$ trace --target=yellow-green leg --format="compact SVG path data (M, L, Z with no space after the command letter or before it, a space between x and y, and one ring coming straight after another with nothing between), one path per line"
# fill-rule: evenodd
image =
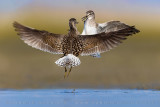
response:
M65 71L64 78L66 78L67 74L67 68L65 66Z
M68 77L72 69L72 65L68 73L67 77Z

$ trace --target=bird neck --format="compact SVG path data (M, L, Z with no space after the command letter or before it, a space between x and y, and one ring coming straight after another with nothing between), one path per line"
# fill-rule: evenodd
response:
M88 18L85 23L86 25L92 27L96 27L97 23L96 25L95 18L91 17L93 18Z
M70 31L74 32L78 31L77 30L76 26L70 26Z
M90 20L95 20L95 16L91 16L87 18Z
M75 25L70 25L69 35L71 36L75 36L79 34L78 33L77 29Z

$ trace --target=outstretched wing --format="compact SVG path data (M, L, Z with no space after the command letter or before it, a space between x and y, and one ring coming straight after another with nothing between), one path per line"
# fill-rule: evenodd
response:
M130 27L126 28L121 30L108 32L106 33L104 32L99 34L93 35L88 35L82 36L80 35L79 37L81 40L83 44L83 52L81 54L82 56L87 55L91 55L97 53L102 53L108 51L113 48L117 46L121 43L123 42L121 41L127 39L127 36L134 34L139 32L139 30L138 30L133 26Z
M18 34L23 41L27 44L35 48L42 50L46 52L49 52L55 54L63 54L62 49L62 45L61 43L63 39L64 35L62 35L50 33L46 31L42 30L38 30L24 26L16 22L14 22L13 25L15 28L15 29L18 33Z
M100 24L99 22L98 27L98 31L99 33L106 32L118 31L119 30L125 29L129 27L130 27L130 26L126 24L119 21L108 21L110 22L102 23Z

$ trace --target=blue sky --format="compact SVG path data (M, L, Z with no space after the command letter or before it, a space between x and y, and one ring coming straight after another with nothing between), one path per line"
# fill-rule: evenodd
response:
M1 0L0 3L0 12L4 12L13 11L22 6L26 5L32 1L33 0Z
M92 2L92 5L100 7L102 6L104 7L109 6L113 7L115 3L115 8L119 5L117 4L121 4L125 3L131 6L136 6L149 7L151 9L156 9L158 8L159 10L160 4L160 0L121 0L119 3L119 0L44 0L46 1L42 0L40 0L37 2L44 4L46 4L58 7L70 6L74 6L78 5L83 7L84 6L91 5ZM13 11L30 3L34 2L34 0L1 0L0 3L0 12L4 12Z

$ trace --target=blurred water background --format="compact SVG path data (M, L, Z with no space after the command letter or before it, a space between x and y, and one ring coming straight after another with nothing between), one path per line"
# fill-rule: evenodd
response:
M34 88L126 88L149 89L160 89L160 19L160 0L88 0L2 0L0 2L0 88L12 88L17 89ZM69 78L63 80L64 69L59 67L54 63L61 55L54 55L34 49L24 44L16 34L12 25L15 20L23 24L35 28L43 30L47 30L54 33L66 34L68 29L68 20L74 16L79 21L78 30L82 33L83 25L81 19L85 14L86 11L92 9L96 15L96 21L100 23L112 20L119 20L130 25L135 25L141 32L138 34L128 38L124 43L107 53L101 54L101 58L84 57L80 57L81 62L82 62L80 66L74 68Z

